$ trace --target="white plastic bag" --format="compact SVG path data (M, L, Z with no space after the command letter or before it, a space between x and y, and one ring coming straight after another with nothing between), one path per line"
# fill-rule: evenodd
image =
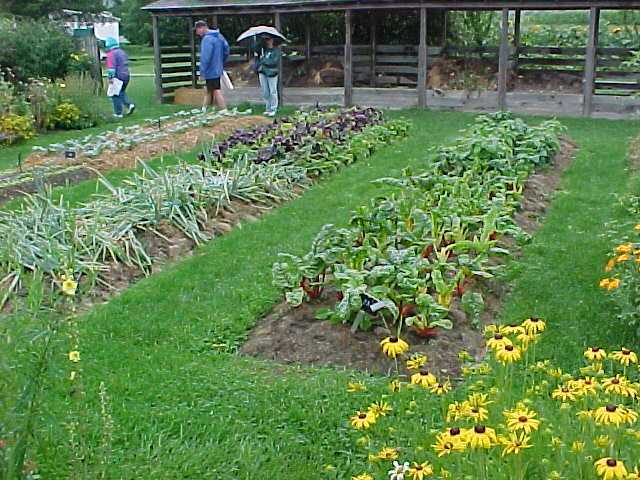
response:
M119 95L121 91L123 85L122 81L116 78L113 78L109 83L107 91L107 96L111 97Z
M234 90L234 86L229 77L227 72L225 71L224 70L221 79L222 84L226 90Z

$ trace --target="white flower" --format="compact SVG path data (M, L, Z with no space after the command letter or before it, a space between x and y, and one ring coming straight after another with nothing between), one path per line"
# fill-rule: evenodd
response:
M409 464L410 463L406 462L402 464L396 461L393 462L394 468L388 471L389 480L404 480L404 475L408 472L409 468Z

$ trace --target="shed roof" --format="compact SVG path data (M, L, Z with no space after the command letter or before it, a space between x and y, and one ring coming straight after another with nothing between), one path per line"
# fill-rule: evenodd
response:
M640 8L640 0L157 0L142 8L153 13L181 15L185 14L209 12L214 13L234 13L267 11L294 12L353 9L368 9L415 8L421 6L433 8L466 9L514 8L525 9L582 9L593 7L625 9Z

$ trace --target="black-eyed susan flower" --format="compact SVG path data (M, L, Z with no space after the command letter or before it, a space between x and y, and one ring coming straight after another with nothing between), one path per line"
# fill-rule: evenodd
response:
M374 402L370 405L369 410L377 417L386 416L393 410L389 403L382 400L379 401Z
M576 415L580 420L585 421L592 420L594 417L594 410L588 409L585 410L577 411Z
M530 345L535 343L539 340L540 336L534 333L523 331L522 333L518 334L516 338L521 344L523 349L526 350Z
M637 421L638 417L638 413L635 411L625 406L618 406L625 418L625 422L629 424L633 424Z
M636 466L633 471L630 471L628 475L627 480L640 480L640 466Z
M413 384L422 386L426 388L429 388L437 383L438 383L436 378L433 374L426 370L421 370L411 376L411 383Z
M422 480L426 477L433 475L433 469L432 465L428 462L419 463L413 462L412 466L409 468L408 473L409 478L416 480Z
M472 407L484 407L488 405L493 403L493 401L489 400L488 395L484 393L475 392L468 396L467 400L468 404Z
M522 325L514 324L511 324L501 327L501 332L505 335L519 335L523 333L525 333L525 329Z
M628 473L622 461L609 457L608 457L597 460L594 465L597 475L601 477L604 480L626 480Z
M615 351L610 354L610 357L625 366L629 366L630 364L634 364L638 363L638 357L636 353L630 350L623 347L620 351Z
M504 364L512 363L520 360L522 355L522 351L519 347L512 345L505 345L503 348L496 350L495 356L498 361Z
M540 423L539 419L534 418L538 415L534 411L521 404L520 404L513 410L508 410L503 412L503 414L506 418L507 427L510 431L515 432L522 430L527 434L529 434L533 431L538 430Z
M599 387L597 380L591 377L586 377L581 379L572 380L568 382L568 386L579 396L593 395L597 394L597 391Z
M574 401L576 398L575 394L572 389L567 386L558 386L552 393L552 398L556 400L560 400L563 402L570 401Z
M391 358L395 358L400 355L406 352L409 348L408 343L398 337L385 337L380 343L383 353L387 356Z
M635 398L637 395L637 391L625 377L618 374L614 377L609 378L602 380L602 386L606 393L622 395L620 396Z
M467 446L461 431L457 436L453 436L448 432L438 434L436 437L436 443L432 445L438 457L451 454L451 453L464 451Z
M478 406L471 406L468 411L468 417L476 422L482 422L488 419L488 411L486 408Z
M602 435L597 436L594 441L595 445L602 449L608 448L609 444L610 445L611 441L610 437L607 435L602 434Z
M503 348L507 345L512 345L512 341L501 333L495 333L492 337L487 340L486 344L487 348L494 350L498 350Z
M376 422L376 416L370 411L357 411L356 414L351 417L351 424L353 428L360 429L367 429Z
M422 354L416 353L409 359L406 362L407 369L412 370L418 370L427 363L428 357Z
M78 284L77 283L72 276L68 275L61 275L62 284L61 289L63 294L69 296L74 296L76 293Z
M447 410L447 414L446 418L447 422L457 421L461 419L469 417L469 411L471 408L470 404L466 401L462 402L457 402L457 401L448 405Z
M363 382L362 381L358 381L356 382L348 382L347 387L347 392L352 393L359 392L363 392L367 390L367 388Z
M393 468L386 473L389 475L389 480L404 480L404 475L408 472L410 467L408 462L400 463L394 460L393 464Z
M627 254L623 254L616 257L615 262L617 263L621 263L627 261L628 261L632 258L631 255Z
M612 404L608 404L608 405L595 409L593 416L595 422L601 425L614 425L619 426L625 422L625 418L624 411L619 408L618 405Z
M486 449L490 448L498 443L497 436L495 430L484 425L477 425L473 427L465 430L463 434L468 446L473 449Z
M376 458L380 460L394 460L398 458L398 451L396 448L390 447L384 447L376 454Z
M353 475L351 478L351 480L374 480L373 478L370 474L366 473L362 473L354 477Z
M524 449L532 447L533 446L529 443L530 437L523 432L521 434L511 433L507 436L500 436L499 441L503 446L502 456L513 454L518 454Z
M522 323L522 327L529 333L540 333L544 331L546 327L546 323L543 319L536 317L532 317L527 319Z
M445 394L451 390L451 384L448 380L443 383L439 383L441 382L435 384L430 387L430 392L435 394L438 395L443 395Z
M584 357L591 362L596 361L601 361L607 359L607 354L605 350L598 347L589 347L584 353Z
M572 443L571 450L574 453L580 453L584 451L585 446L585 442L576 440Z

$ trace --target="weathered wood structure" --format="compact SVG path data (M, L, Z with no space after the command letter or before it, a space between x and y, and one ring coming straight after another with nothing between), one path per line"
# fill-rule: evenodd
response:
M426 83L429 67L435 57L444 54L449 58L470 53L469 49L458 49L427 45L427 19L431 10L495 10L501 12L500 38L499 47L476 49L472 52L484 58L496 59L498 67L494 108L509 109L507 85L509 74L519 69L563 70L582 75L582 114L591 116L594 106L594 91L602 94L640 88L639 81L624 82L618 79L628 73L619 70L621 63L632 54L630 49L597 47L600 9L640 9L640 0L353 0L158 0L143 8L151 13L153 29L156 91L159 101L168 101L176 89L188 85L195 87L198 83L198 52L191 28L196 18L216 19L221 15L272 15L274 26L282 28L288 14L306 14L310 16L317 12L344 12L345 26L345 45L313 46L311 41L312 29L310 19L305 34L305 44L301 46L286 46L288 50L303 51L303 55L297 57L298 61L308 61L314 55L331 53L342 56L344 69L343 102L348 105L353 102L359 88L354 89L354 79L365 79L369 87L376 87L380 76L398 76L398 85L415 88L416 106L429 107L432 96L427 92ZM522 10L579 10L589 10L589 31L587 45L583 48L565 48L561 45L544 47L521 47L520 16ZM382 12L391 10L412 12L420 26L419 35L415 45L378 45L376 39L376 15L370 16L370 43L366 45L353 45L353 24L360 12ZM160 46L159 17L183 17L189 22L189 47ZM230 62L246 61L243 49L233 47ZM513 33L509 24L510 12L514 12ZM379 95L384 96L394 89L380 89ZM407 93L405 88L399 95L406 103ZM287 100L287 92L283 92L281 84L280 94ZM331 89L332 99L337 90Z

